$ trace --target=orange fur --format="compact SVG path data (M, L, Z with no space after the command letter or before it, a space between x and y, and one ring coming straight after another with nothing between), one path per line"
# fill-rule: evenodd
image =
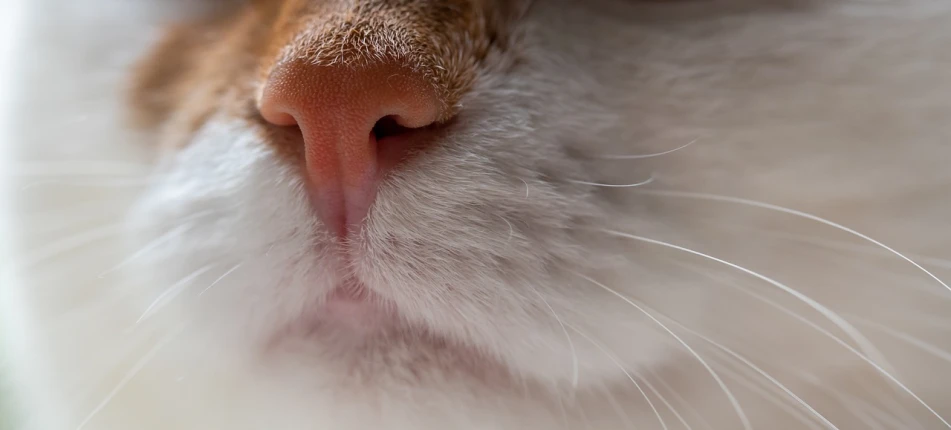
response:
M495 0L417 1L385 2L364 0L353 7L342 1L284 0L280 1L256 1L237 9L222 11L210 18L169 28L163 41L142 61L134 75L129 98L135 125L149 128L164 127L166 145L178 147L216 112L225 112L232 116L257 121L255 106L257 95L274 66L283 61L302 60L325 65L340 63L355 65L371 61L395 61L427 77L444 105L441 122L451 118L461 97L476 77L480 64L492 49L504 49L508 36L504 23L519 11L512 4Z

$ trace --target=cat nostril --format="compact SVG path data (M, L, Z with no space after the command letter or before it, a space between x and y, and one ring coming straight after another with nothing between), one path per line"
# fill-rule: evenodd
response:
M386 116L377 121L372 130L375 137L378 141L388 137L402 135L414 129L400 125L394 116L390 115L391 116Z
M414 129L427 127L438 119L443 105L427 77L398 63L382 61L364 66L337 65L325 66L294 60L276 65L266 81L258 102L259 112L266 121L278 126L298 126L303 136L307 184L318 213L328 229L337 234L346 234L348 227L362 222L372 202L383 170L393 165L392 160L405 157L404 148L412 147L400 141Z

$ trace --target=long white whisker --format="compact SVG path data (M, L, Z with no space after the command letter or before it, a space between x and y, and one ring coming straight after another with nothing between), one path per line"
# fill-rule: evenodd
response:
M606 399L613 409L614 409L618 416L625 424L624 428L636 428L630 417L611 392L610 388L604 386L603 389Z
M890 417L884 412L875 407L869 407L868 402L844 394L820 380L814 376L800 372L800 379L811 383L814 388L833 398L841 404L841 409L845 410L865 425L871 430L877 429L882 430L887 429L879 423L882 421L888 421L894 426L891 428L914 428L908 426L907 423L900 423ZM869 417L868 411L875 410L877 417Z
M656 153L633 155L601 155L593 157L597 159L614 160L627 160L651 158L665 155L682 150L690 146L700 140L698 138L676 148Z
M182 224L175 228L164 233L125 259L115 266L99 274L100 279L111 273L122 268L143 255L154 250L169 240L179 235L189 229L195 226L193 222L197 219L218 211L214 209L209 209L190 214L180 220Z
M238 263L230 269L221 275L214 281L199 293L199 297L203 295L222 280L229 275L241 267L244 263Z
M661 393L656 387L654 387L648 379L642 375L639 375L641 380L650 392L651 392L661 400L661 401L667 408L687 430L693 430L691 426L687 422L684 418L674 406Z
M874 357L884 363L884 357L872 343L845 319L810 297L788 286L760 273L728 261L685 247L658 240L612 230L602 230L612 235L662 246L684 252L720 263L766 282L795 297L824 316L847 334L858 344L865 353Z
M930 315L897 315L907 320L926 325L930 329L940 330L944 332L951 332L951 317L945 317Z
M918 417L911 413L906 406L897 401L893 401L882 392L871 385L869 380L865 378L861 378L857 380L852 388L865 393L860 396L863 403L874 401L881 402L876 406L867 405L876 410L876 414L880 417L887 417L886 420L896 420L905 423L899 428L924 428ZM899 395L904 394L897 390ZM830 389L835 387L826 387Z
M193 226L192 224L184 224L168 231L146 245L116 265L104 271L98 275L99 278L103 278L109 274L118 270L147 253L150 252Z
M649 312L629 298L612 289L592 278L578 272L577 275L610 293L620 298L641 312L668 333L690 353L708 372L723 391L743 424L744 429L748 430L752 430L751 423L736 398L719 376L705 360L691 347L686 342Z
M579 377L579 361L577 352L575 346L571 337L567 330L565 322L561 319L550 304L538 290L532 286L531 289L535 294L549 310L554 318L560 326L564 334L571 352L572 354L572 387L577 389Z
M580 330L573 326L569 325L571 329L587 340L596 347L616 365L632 383L644 398L656 416L661 426L665 430L669 430L661 415L649 397L637 381L612 353L608 351L598 342ZM680 418L682 422L684 420Z
M76 430L82 430L98 413L102 411L129 382L156 356L158 352L172 340L182 330L177 330L169 334L148 351L123 377L118 383L106 396L86 417L76 428Z
M821 427L808 415L801 410L793 407L786 403L776 394L760 386L752 380L752 378L738 371L732 370L725 366L720 371L725 375L734 379L737 383L788 414L792 417L814 430L821 430ZM714 353L718 358L722 357L722 352L714 351Z
M584 430L598 430L593 428L592 429L591 421L584 409L584 405L580 403L575 402L573 410L577 411L577 415L581 420ZM578 429L578 427L574 427L574 429ZM574 396L572 394L572 401L573 399Z
M706 200L741 204L784 213L815 221L851 234L876 245L899 257L917 268L939 283L950 292L951 287L938 277L915 261L883 243L864 234L835 222L801 211L785 207L743 198L711 194L664 190L643 190L644 193L672 197L701 199Z
M759 367L743 356L724 345L696 331L689 328L675 320L667 317L667 320L678 326L683 330L705 341L753 370L765 379L777 387L823 422L827 427L836 430L840 430L836 426L825 417L787 387L767 372Z
M848 393L838 390L832 385L812 374L797 369L801 380L810 382L812 386L840 400L846 400L864 410L867 414L872 415L880 422L890 424L885 428L892 428L909 429L913 428L922 429L926 427L916 417L896 402L889 402L888 398L881 396L881 392L868 384L866 378L857 378L853 380L853 386L848 389ZM878 405L871 403L878 401Z
M86 399L91 397L97 393L97 386L114 374L116 369L129 360L132 354L154 342L154 339L150 339L148 335L143 334L132 338L122 337L122 344L118 344L119 348L116 349L115 354L106 354L99 363L99 369L95 372L89 372L88 374L78 375L77 383L69 389L64 389L62 394L71 398L82 399Z
M853 319L859 323L871 327L888 334L911 345L923 350L936 357L951 363L951 352L945 350L902 331L897 330L867 319L850 314L849 318Z
M839 342L839 338L824 328L806 318L798 313L787 308L764 296L749 289L736 286L731 283L719 281L727 287L735 289L756 299L771 306L833 340ZM883 367L892 369L892 367L885 357L871 342L866 340L868 345L862 349L871 349L866 354L871 355L876 362L882 363ZM714 277L708 274L704 276ZM863 335L861 339L866 339ZM851 328L851 323L848 324Z
M629 184L608 184L592 182L584 181L573 180L569 180L569 182L584 185L603 187L614 188L629 188L638 187L652 183L656 179L652 176L645 180L640 182Z
M837 343L842 344L841 340L833 334L824 328L818 325L799 314L782 306L770 299L749 289L739 287L727 282L723 282L723 285L733 288L767 304L815 330ZM883 355L875 361L882 363L882 367L891 371L892 367L887 361ZM866 357L859 357L864 360ZM708 274L707 276L712 276Z
M835 314L830 312L823 312L824 306L772 279L753 271L721 259L687 248L661 241L625 233L608 230L603 231L615 235L671 248L716 261L763 280L788 292L808 304L815 304L814 309L831 318L832 322L840 321L844 322L844 326L837 324L848 333L848 329L852 325ZM918 402L941 421L946 427L951 428L951 423L949 423L929 405L891 374L876 363L847 343L836 337L831 339L844 347L871 366L884 376L893 382Z
M691 413L693 417L697 419L707 430L714 430L713 428L703 415L699 412L685 399L659 375L655 372L653 372L649 369L645 369L646 372L651 374L655 378L657 383L674 397L674 400L679 401L685 409ZM649 378L645 377L642 379L646 380Z
M873 405L850 398L839 393L833 393L832 390L826 390L829 394L836 398L848 408L859 409L852 414L872 429L881 429L883 430L901 428L916 428L910 425L911 423L901 421L896 417L889 414L880 408ZM864 412L868 417L863 416L860 412ZM923 428L919 423L917 428Z
M571 428L569 422L567 410L564 404L563 400L561 396L556 396L556 398L562 418L565 430L570 430Z
M849 252L881 257L886 256L891 257L895 256L890 252L877 246L869 246L865 244L857 244L827 239L796 233L788 233L784 231L752 227L748 224L738 225L733 223L713 222L706 220L698 220L697 222L716 226L721 229L725 227L746 232L755 231L759 235L769 236L788 241L817 246L833 250ZM904 254L923 265L944 269L951 269L951 260L943 259L925 255L906 253ZM943 290L938 290L936 294L946 295Z
M832 397L838 400L845 410L849 412L865 425L866 425L869 430L888 430L883 425L875 420L875 418L866 416L868 411L876 408L867 408L863 405L833 390L826 390L826 393ZM897 427L892 428L901 428L906 426L900 425ZM866 414L862 414L863 410L865 410ZM878 420L882 420L880 416ZM893 423L893 425L898 423Z
M197 270L175 283L158 296L147 308L135 323L136 325L140 323L144 320L152 316L155 312L177 296L180 293L195 279L210 270L215 264L209 264Z

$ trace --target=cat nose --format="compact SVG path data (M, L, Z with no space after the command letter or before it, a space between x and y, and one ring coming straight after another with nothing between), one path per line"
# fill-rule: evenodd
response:
M431 125L438 119L442 106L431 82L426 75L396 62L379 61L373 64L351 65L346 64L316 65L299 59L278 64L267 79L259 98L258 109L263 118L274 125L299 127L303 137L307 187L319 215L328 229L338 235L345 235L350 227L361 223L366 216L373 201L383 172L400 161L411 147L412 134L402 132Z

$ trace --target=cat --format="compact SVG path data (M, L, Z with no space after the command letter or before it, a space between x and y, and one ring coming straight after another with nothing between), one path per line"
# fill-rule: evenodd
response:
M630 0L134 0L19 0L4 98L2 333L6 408L18 430L213 429L592 429L939 429L951 427L951 287L951 168L951 74L951 4L943 0L696 0L654 2Z

